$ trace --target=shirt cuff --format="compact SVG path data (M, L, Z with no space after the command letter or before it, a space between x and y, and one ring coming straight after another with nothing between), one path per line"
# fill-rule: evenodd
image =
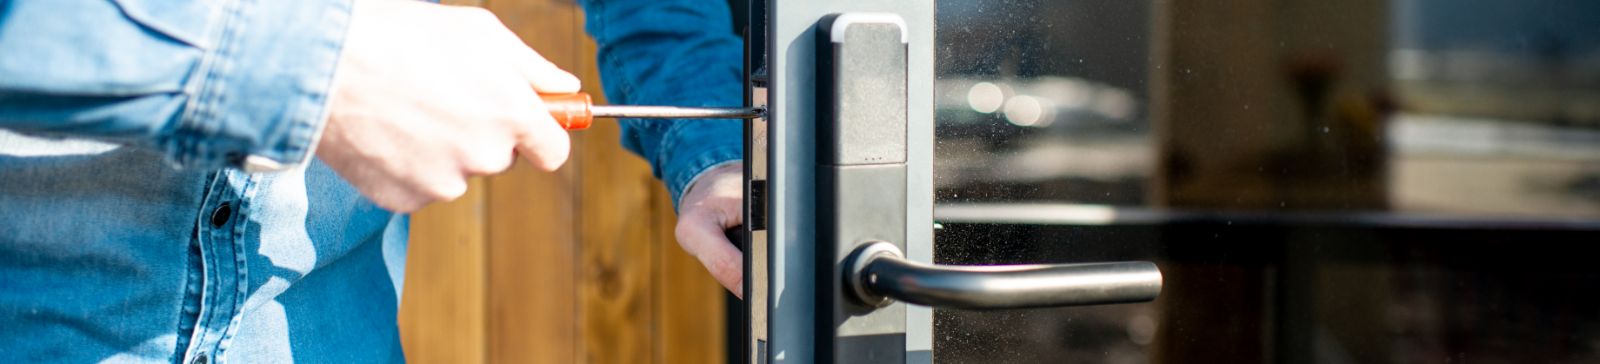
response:
M185 167L242 167L252 171L292 168L308 163L327 117L329 94L351 14L350 0L242 0L229 3L223 11L219 40L206 54L199 67L191 101L163 144L170 159Z
M678 207L685 192L700 175L713 168L731 162L741 161L743 157L742 145L737 141L742 140L742 123L725 120L702 120L688 121L681 121L668 131L658 152L663 163L662 178L672 198L674 209Z
M682 196L686 196L694 191L698 183L712 171L729 166L739 165L742 161L740 160L728 160L710 166L701 171L689 180L681 194Z

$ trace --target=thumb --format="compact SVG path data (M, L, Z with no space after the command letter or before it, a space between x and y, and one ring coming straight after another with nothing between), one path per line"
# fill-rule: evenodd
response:
M544 58L531 48L523 46L519 42L516 53L513 57L517 68L525 77L534 90L541 94L567 94L579 92L581 88L581 82L577 77L566 71Z

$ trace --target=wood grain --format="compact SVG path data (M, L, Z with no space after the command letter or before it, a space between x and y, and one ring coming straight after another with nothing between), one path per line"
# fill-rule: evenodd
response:
M580 163L580 235L584 244L580 260L581 267L580 310L583 322L583 356L587 363L641 363L650 361L652 349L654 289L652 277L656 273L653 256L660 245L652 233L651 187L655 183L642 161L627 154L614 144L621 132L615 123L598 123L577 138L575 153Z
M579 327L577 300L578 280L577 260L579 250L576 215L577 163L570 162L555 174L540 171L522 162L510 172L491 179L490 252L488 350L491 362L576 363ZM563 67L572 67L583 59L575 47L581 34L576 32L578 13L572 5L548 1L490 1L486 5L514 32L532 47L543 51L545 57Z
M652 203L656 238L662 245L657 256L657 271L653 284L659 294L656 300L655 315L657 322L653 363L724 363L725 337L724 290L702 266L698 260L677 247L673 232L677 221L667 191L658 186L654 195L657 200Z
M484 180L475 178L469 182L469 188L465 195L456 201L430 206L413 215L412 219L406 273L399 315L402 343L407 359L420 363L479 363L484 361L483 341L486 317L484 313L485 278L484 193Z
M575 363L578 326L576 301L578 245L574 228L573 174L569 168L552 175L523 164L508 173L491 180L490 189L493 198L489 203L489 248L487 350L492 362Z

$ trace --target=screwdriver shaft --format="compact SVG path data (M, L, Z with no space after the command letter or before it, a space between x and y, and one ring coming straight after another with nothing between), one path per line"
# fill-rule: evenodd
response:
M594 105L589 108L594 118L652 118L675 119L751 119L761 117L764 112L763 108L723 108L699 107L647 106L599 105Z

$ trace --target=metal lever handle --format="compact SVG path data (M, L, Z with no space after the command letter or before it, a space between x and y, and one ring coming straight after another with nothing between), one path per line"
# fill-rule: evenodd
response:
M851 269L846 276L848 285L860 303L875 307L886 306L894 299L914 304L943 308L986 309L1048 307L1143 302L1155 299L1161 290L1162 276L1156 265L1149 262L1125 262L1043 265L981 266L936 266L905 260L894 244L879 241L865 244L855 250L845 266Z

